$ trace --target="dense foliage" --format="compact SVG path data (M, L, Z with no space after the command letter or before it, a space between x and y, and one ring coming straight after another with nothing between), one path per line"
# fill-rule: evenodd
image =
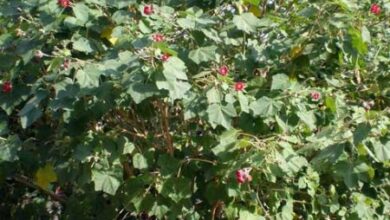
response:
M0 219L239 219L387 219L390 215L390 25L390 0L349 0L243 0L239 1L209 0L160 0L146 2L133 0L0 0L0 136Z

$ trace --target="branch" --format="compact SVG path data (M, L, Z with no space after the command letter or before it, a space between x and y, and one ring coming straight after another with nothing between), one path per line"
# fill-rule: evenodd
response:
M170 155L173 156L174 150L172 138L170 133L169 132L169 105L163 102L158 102L158 105L160 109L161 113L162 125L164 135L165 133L165 138L167 146L167 150Z
M32 188L36 189L51 197L54 200L58 201L62 203L66 203L66 197L58 195L51 191L45 189L35 184L30 180L26 177L21 175L19 176L15 176L13 179L17 182L29 187Z

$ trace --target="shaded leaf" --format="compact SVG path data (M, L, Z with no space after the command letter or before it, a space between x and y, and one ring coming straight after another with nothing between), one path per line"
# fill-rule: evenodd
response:
M7 140L1 140L0 138L0 163L5 162L10 162L18 160L19 158L17 154L19 150L21 144L20 140L18 136L11 136L6 139Z

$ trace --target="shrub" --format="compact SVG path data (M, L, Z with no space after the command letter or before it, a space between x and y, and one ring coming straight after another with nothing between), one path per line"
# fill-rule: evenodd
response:
M389 19L390 1L371 2L367 0L273 1L248 0L236 1L192 1L163 0L146 2L133 0L58 0L0 0L0 66L2 87L0 97L0 189L1 195L0 216L4 219L132 219L313 219L386 219L390 214L389 182L390 150L390 82L389 66L390 36Z

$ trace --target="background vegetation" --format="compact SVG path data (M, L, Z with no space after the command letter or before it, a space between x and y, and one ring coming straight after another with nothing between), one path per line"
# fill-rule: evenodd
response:
M0 0L0 108L0 219L230 219L388 219L390 215L390 132L390 70L390 1L350 0L251 0L233 1L167 0L151 1L121 0Z

